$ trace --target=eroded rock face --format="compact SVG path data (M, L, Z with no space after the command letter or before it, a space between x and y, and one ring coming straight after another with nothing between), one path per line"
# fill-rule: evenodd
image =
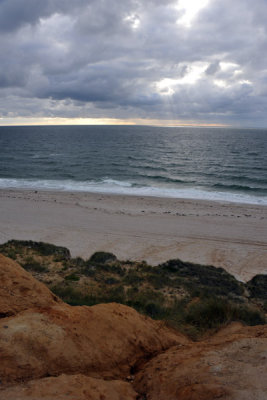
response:
M129 383L118 381L105 381L101 379L96 379L81 375L59 375L61 376L45 378L39 380L31 381L25 384L6 389L7 390L0 391L0 400L54 400L136 400L137 394Z
M146 393L147 399L152 400L211 400L215 399L240 400L264 400L267 395L267 326L247 328L235 324L209 340L182 346L176 346L149 361L137 375L134 384L135 389L140 393Z
M180 339L163 328L158 324L140 315L134 310L127 307L113 303L91 307L71 307L63 305L40 311L30 310L21 313L16 316L0 320L0 352L1 356L0 375L2 382L11 382L26 379L38 378L49 375L57 375L61 373L83 373L98 377L115 378L127 376L132 368L139 360L148 358L181 341L185 341L184 337Z
M10 384L23 380L37 379L46 376L56 376L63 373L73 374L81 373L97 377L102 377L110 379L126 377L134 366L142 360L147 359L175 344L187 342L186 338L180 335L172 333L161 324L141 315L131 308L114 303L98 305L91 307L72 307L61 302L56 302L48 289L42 284L37 282L14 262L10 262L2 257L0 265L5 276L5 292L10 296L4 299L4 307L17 315L0 319L0 378L3 384ZM19 288L25 287L29 288L29 299L23 297ZM17 281L13 291L13 279Z
M27 309L37 307L50 307L58 303L62 304L62 301L53 294L51 292L47 287L39 282L14 261L0 254L0 318L10 316Z
M230 325L209 339L194 343L179 334L167 329L164 325L141 315L131 308L114 303L97 305L92 307L72 307L61 302L42 284L38 282L17 264L0 255L0 400L130 400L134 399L161 400L211 400L215 399L234 400L265 400L267 392L267 326L245 327L238 323ZM126 383L126 376L135 373Z

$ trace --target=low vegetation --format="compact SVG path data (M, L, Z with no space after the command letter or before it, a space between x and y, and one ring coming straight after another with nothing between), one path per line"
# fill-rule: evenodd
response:
M155 319L165 320L167 324L189 335L194 339L198 339L208 332L214 331L232 321L239 321L249 325L264 324L267 300L267 275L258 275L246 284L239 282L222 268L199 265L175 259L154 267L150 266L145 262L120 261L112 253L98 252L92 255L90 259L72 258L68 249L41 242L12 240L0 246L0 252L18 262L38 279L47 285L52 291L66 302L72 305L94 305L99 303L116 302L131 306L138 311Z

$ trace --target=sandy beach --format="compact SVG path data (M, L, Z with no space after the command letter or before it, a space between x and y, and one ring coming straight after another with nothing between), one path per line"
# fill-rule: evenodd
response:
M155 265L172 258L179 258L186 261L209 264L223 267L237 278L244 281L251 279L255 274L267 274L267 206L192 200L99 194L75 192L71 193L63 192L15 190L0 190L0 242L3 243L10 239L32 240L48 242L68 247L72 255L87 258L93 253L100 250L111 251L120 259L143 260Z

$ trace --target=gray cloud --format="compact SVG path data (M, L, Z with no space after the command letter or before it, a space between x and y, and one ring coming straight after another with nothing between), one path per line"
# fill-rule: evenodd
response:
M56 13L68 13L72 14L79 10L81 6L85 6L91 1L81 0L75 0L75 2L68 0L0 0L0 31L9 32L16 30L27 24L33 25L39 23L41 18L46 18Z
M74 1L62 0L0 0L0 103L2 116L100 117L192 120L217 123L267 125L266 109L267 105L267 5L265 0L242 0L229 1L211 0L197 15L189 28L177 22L183 15L183 11L177 8L178 0L161 1L157 0L142 1L138 0L78 0Z
M216 62L211 63L208 67L205 72L206 72L207 75L213 75L220 70L220 64L217 60Z

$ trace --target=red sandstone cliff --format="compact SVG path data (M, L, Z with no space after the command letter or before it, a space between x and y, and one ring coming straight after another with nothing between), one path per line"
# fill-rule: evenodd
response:
M198 343L193 343L180 334L176 334L164 327L162 323L156 322L139 314L131 308L117 304L104 304L91 307L73 307L66 305L16 263L0 255L0 385L0 400L83 400L87 399L104 400L152 399L157 400L207 400L211 399L254 400L263 400L267 398L266 378L267 374L267 326L249 328L236 323L209 339Z

